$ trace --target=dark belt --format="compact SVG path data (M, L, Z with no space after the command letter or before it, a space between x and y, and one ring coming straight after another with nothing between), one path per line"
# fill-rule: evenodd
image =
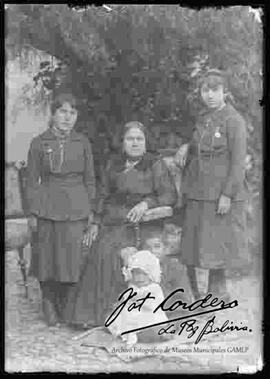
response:
M48 184L52 183L66 185L83 184L83 176L81 175L59 176L51 175L43 178L42 183L43 184Z

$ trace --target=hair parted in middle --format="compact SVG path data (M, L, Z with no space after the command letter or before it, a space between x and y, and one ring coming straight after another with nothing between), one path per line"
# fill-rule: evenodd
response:
M141 122L137 121L130 121L126 123L125 123L123 127L122 134L123 139L125 135L130 129L134 128L137 128L143 132L146 138L147 129L146 128Z
M211 88L220 85L222 85L226 91L228 88L228 77L227 73L223 70L212 68L214 69L209 69L201 74L199 78L198 79L198 86L199 90L203 85L206 85Z

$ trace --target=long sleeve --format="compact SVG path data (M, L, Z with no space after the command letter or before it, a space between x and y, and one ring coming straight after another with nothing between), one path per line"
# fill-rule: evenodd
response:
M180 135L182 139L182 145L185 144L187 144L191 142L193 134L193 124L195 121L194 119L193 121L184 126L181 126Z
M94 222L98 224L100 224L104 206L104 202L109 193L109 180L110 162L108 162L106 167L104 171L101 176L101 180L100 185L98 188L98 193L96 197L95 205Z
M243 119L234 117L227 120L227 130L228 146L230 154L230 162L227 179L224 184L221 193L233 199L243 186L245 174L245 168L246 146L246 131L245 124Z
M32 140L29 150L28 154L27 167L27 183L26 188L27 210L28 208L27 214L29 215L33 214L38 216L38 194L40 185L41 169L41 148L39 138L37 137Z
M96 194L96 185L95 178L94 165L92 151L91 146L89 142L86 138L83 139L84 147L84 183L86 187L90 206L92 210L94 207L95 200Z
M169 171L164 161L162 159L153 164L153 169L154 191L152 196L148 196L144 199L148 204L148 208L152 208L160 206L172 206L176 203L177 199L177 192L172 176Z

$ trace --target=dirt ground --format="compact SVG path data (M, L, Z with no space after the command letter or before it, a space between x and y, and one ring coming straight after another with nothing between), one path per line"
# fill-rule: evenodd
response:
M237 311L231 309L225 317L236 322L248 325L252 332L231 332L228 338L220 334L208 336L197 346L203 349L207 347L225 348L227 353L208 353L202 352L163 354L156 356L145 356L138 360L129 362L123 361L120 356L113 356L104 349L81 346L81 340L75 341L71 338L82 333L65 328L47 327L42 318L40 307L40 293L38 283L30 276L29 299L24 296L24 288L22 284L21 274L17 264L17 255L16 251L6 252L5 287L5 372L69 372L87 373L108 372L185 373L229 372L233 371L244 372L254 372L262 367L260 351L261 347L261 298L262 292L259 279L255 276L248 276L234 279L229 282L229 289L232 295L240 301ZM174 343L179 347L186 346L182 337ZM189 344L189 348L194 349L195 344Z

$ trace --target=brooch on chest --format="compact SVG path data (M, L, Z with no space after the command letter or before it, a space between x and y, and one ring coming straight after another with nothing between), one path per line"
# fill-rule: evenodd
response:
M220 130L220 126L217 126L216 128L215 126L214 135L216 138L220 138L221 136ZM209 119L206 123L205 129L208 130L209 130L210 125L211 127L211 122Z
M51 148L47 148L46 151L47 154L52 154L53 150Z
M216 138L220 138L221 136L220 129L218 126L215 131L215 134L214 134Z

